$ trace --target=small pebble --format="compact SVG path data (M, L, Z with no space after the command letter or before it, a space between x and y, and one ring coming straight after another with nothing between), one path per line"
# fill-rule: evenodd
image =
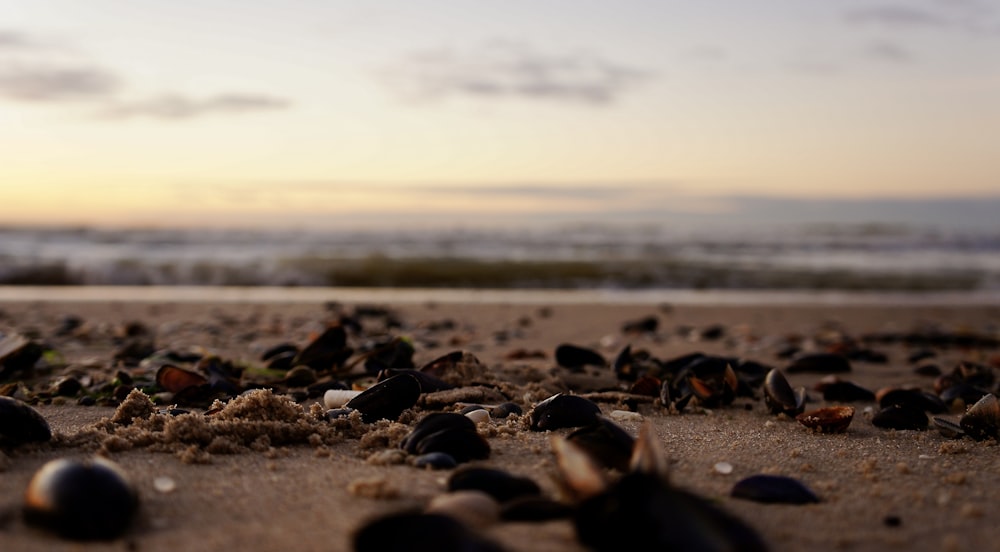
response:
M177 486L176 483L172 478L165 476L155 477L153 483L154 489L158 492L166 494L175 491Z
M727 462L718 462L712 467L716 474L728 475L732 473L734 469L733 465Z

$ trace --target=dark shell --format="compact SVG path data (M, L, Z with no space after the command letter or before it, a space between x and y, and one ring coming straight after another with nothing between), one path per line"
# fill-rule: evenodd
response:
M832 353L813 353L800 356L792 361L786 368L785 372L790 373L825 373L825 374L850 372L851 368L850 361L843 355Z
M764 401L772 414L784 414L793 417L803 411L806 397L805 388L799 388L798 392L793 389L782 372L777 369L772 369L767 375L763 383Z
M906 430L925 430L928 426L928 418L924 410L908 406L893 405L882 409L875 413L871 421L874 426L885 429Z
M961 417L959 423L964 432L975 440L996 439L1000 438L1000 401L992 394L987 394L974 404L968 408L967 412Z
M415 457L411 462L414 467L441 470L454 468L458 466L458 462L449 454L442 452L432 452Z
M957 439L962 437L965 435L965 431L958 421L954 421L945 417L933 416L932 421L933 425L937 428L939 432L943 437L951 439Z
M422 392L427 393L451 389L455 387L448 383L433 374L415 369L399 368L388 368L379 372L377 376L377 381L383 381L393 376L401 374L408 374L414 377L420 384Z
M0 338L0 380L10 379L16 373L30 370L43 355L44 349L40 344L18 334L13 334Z
M606 468L619 470L623 472L627 471L635 442L635 438L620 426L604 416L598 416L596 424L579 428L567 435L566 439L585 451L600 465Z
M412 551L431 552L457 551L468 552L504 552L503 548L491 541L476 534L462 523L449 516L441 514L413 512L399 512L380 517L369 521L356 530L352 536L353 552L408 552Z
M520 415L524 412L521 407L515 403L511 402L505 402L489 409L490 416L494 419L504 419L511 415Z
M51 439L51 431L49 425L42 415L30 406L17 399L0 395L0 447L7 447L16 446L30 442L43 442Z
M293 360L292 364L309 366L318 372L322 372L339 368L354 351L347 345L347 333L343 326L335 325L327 328L302 349Z
M607 366L607 360L597 351L587 348L571 344L560 344L555 350L555 359L558 365L573 370L581 369L586 366L590 366L603 367Z
M524 496L504 502L501 506L500 518L505 521L536 522L544 522L569 518L573 511L572 507L565 503L542 496Z
M764 552L768 549L761 537L741 520L707 500L681 489L670 487L660 476L639 472L626 474L605 491L582 501L574 512L573 521L579 541L591 549L600 552L616 552L626 550L676 550Z
M743 479L735 484L730 493L732 497L764 503L800 504L817 503L821 501L814 492L798 480L787 476L769 475L755 475Z
M440 377L454 370L456 364L462 361L466 353L461 350L456 350L436 358L426 363L419 368L419 371L433 376Z
M960 402L965 405L973 405L989 393L988 391L976 386L963 383L956 383L941 391L939 398L946 405L952 405Z
M936 395L925 392L919 389L901 388L880 390L877 394L880 408L886 408L892 406L903 406L937 414L943 413L948 410L944 402Z
M285 343L276 345L264 351L261 355L261 360L267 361L279 356L285 355L291 353L294 355L298 353L300 349L297 345L289 343Z
M408 374L400 374L375 384L370 387L344 405L344 408L359 410L365 423L371 423L380 419L396 420L403 411L412 407L417 403L421 393L420 383L412 376Z
M845 431L851 422L855 413L855 409L850 406L832 406L817 409L802 413L796 416L796 420L803 425L815 431L822 433L841 433Z
M449 492L464 490L475 490L483 492L489 495L500 504L519 498L540 496L542 491L539 485L533 480L527 477L518 476L499 469L473 466L458 469L449 478L447 482L447 488Z
M367 350L364 354L364 367L366 372L370 374L376 374L383 370L390 368L402 368L415 369L416 366L413 361L415 350L409 339L397 336L384 341L374 343L367 346Z
M408 454L422 455L434 452L442 452L448 454L458 463L463 463L471 460L488 458L491 451L489 443L478 433L474 422L464 415L451 412L433 412L422 418L400 444Z
M626 345L615 357L612 363L612 368L618 378L627 381L634 381L638 376L639 370L633 357L632 352L631 345Z
M156 383L162 389L171 393L178 393L193 387L199 387L208 384L208 379L201 374L169 364L165 364L158 369L156 376Z
M139 501L137 492L122 469L112 461L99 457L86 461L61 459L48 462L33 476L25 492L23 515L26 523L54 532L65 538L80 540L107 540L116 538L126 531L138 509Z
M822 393L824 400L834 402L873 402L877 399L874 392L853 382L841 380L835 376L831 379L825 379L817 384L816 389Z
M600 407L591 400L575 395L566 395L559 393L536 404L530 412L530 429L534 431L540 431L587 426L597 422L597 417L601 412Z
M659 324L659 319L654 314L637 319L627 321L622 324L622 332L626 334L631 334L654 333L658 330Z

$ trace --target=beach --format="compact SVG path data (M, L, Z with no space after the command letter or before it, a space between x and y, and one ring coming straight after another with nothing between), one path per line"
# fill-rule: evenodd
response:
M555 392L592 396L603 411L634 437L648 421L668 459L670 484L689 490L747 523L772 550L1000 550L995 531L1000 518L994 505L1000 497L1000 460L995 439L949 438L929 422L925 431L877 428L870 420L880 406L874 401L851 402L857 413L844 433L823 434L767 409L761 391L712 407L692 405L674 412L653 396L631 401L609 365L627 345L663 361L698 352L753 361L782 370L790 365L789 346L809 354L857 346L878 354L852 358L849 372L836 375L872 391L907 386L933 392L936 376L916 368L934 363L945 374L964 361L1000 369L1000 301L957 297L880 299L803 294L744 301L671 301L670 295L615 300L614 296L507 295L333 294L283 301L279 294L265 298L209 290L198 296L96 298L44 290L19 296L14 287L0 299L0 332L35 338L58 353L45 356L32 374L18 376L35 392L66 374L109 375L123 369L138 381L149 375L150 366L115 358L130 325L145 328L157 351L197 351L251 367L264 366L264 351L284 343L304 347L326 328L352 316L362 324L348 340L361 348L366 340L405 336L417 367L456 350L475 356L483 369L480 379L523 408L523 416L480 422L476 430L490 443L490 457L469 463L493 467L535 480L546 497L562 498L551 440L572 430L529 431L526 418L533 406ZM34 407L52 427L53 441L3 449L0 468L0 550L255 550L348 551L356 530L377 517L426 506L445 491L450 470L420 469L399 458L399 440L429 411L458 409L459 405L421 402L395 422L383 421L281 443L275 438L249 446L217 447L146 441L106 422L117 413L115 404L80 405L80 395L35 398ZM81 458L104 454L130 475L141 497L138 515L123 536L111 541L80 544L26 524L21 515L24 491L36 470L54 458ZM471 529L508 551L585 551L568 519L540 522L494 520ZM729 496L735 482L758 473L794 477L815 492L820 502L810 504L765 504ZM609 364L573 370L558 366L553 352L561 344L573 344L599 352ZM815 386L829 373L787 372L790 385L808 389L809 409L847 402L825 400ZM303 417L326 411L322 396L305 396L301 388L282 384L273 387L302 407ZM965 408L954 404L939 417L957 420ZM637 331L628 323L653 319L656 327ZM921 361L910 360L921 349L932 354ZM352 380L360 387L374 383L363 377ZM204 408L187 408L200 417Z

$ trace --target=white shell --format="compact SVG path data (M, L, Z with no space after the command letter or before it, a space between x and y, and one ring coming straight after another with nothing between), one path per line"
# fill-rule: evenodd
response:
M472 420L474 423L478 424L482 422L486 422L490 420L490 415L488 411L484 409L476 409L465 414L465 416Z
M341 408L352 399L361 393L361 391L349 390L332 389L326 391L324 394L324 405L329 409Z

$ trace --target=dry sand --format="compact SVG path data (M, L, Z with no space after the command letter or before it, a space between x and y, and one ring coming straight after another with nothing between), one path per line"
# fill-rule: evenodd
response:
M1000 550L1000 449L994 441L949 440L936 431L881 430L870 423L873 402L856 404L857 415L845 434L817 435L791 419L769 414L761 400L739 398L731 405L706 412L669 413L651 403L642 403L638 412L651 422L671 462L671 481L712 500L756 529L773 550ZM46 461L59 457L84 458L96 452L101 439L85 439L79 432L114 415L114 406L77 406L74 400L36 406L57 434L53 443L7 450L0 461L0 550L270 550L329 551L350 550L353 531L374 516L421 506L443 491L448 471L424 471L405 464L381 465L367 459L395 443L366 442L349 434L338 440L237 450L185 459L174 451L141 446L121 446L104 452L133 476L141 496L141 515L123 538L111 542L81 544L65 541L24 524L20 515L23 492L32 474ZM387 304L404 324L392 332L413 337L417 365L453 350L469 350L491 369L518 370L541 379L560 374L552 355L560 342L593 347L611 359L627 342L664 360L695 351L744 357L780 368L788 363L775 355L790 337L799 337L805 349L822 347L823 339L927 328L998 336L1000 308L993 306L791 305L709 306L705 305L513 304ZM155 330L157 347L181 350L200 347L230 359L259 364L261 351L282 341L303 345L330 320L331 312L324 304L260 303L0 302L0 332L36 332L61 353L67 366L112 367L112 334L125 323L140 320ZM500 421L480 428L492 447L490 459L478 462L530 477L555 497L554 462L548 433L511 430ZM568 520L542 523L498 523L481 530L507 550L583 551ZM759 504L727 496L735 481L759 472L798 477L823 499L807 506ZM932 388L934 378L916 375L907 359L912 348L899 344L878 344L873 347L889 356L886 364L855 362L846 378L872 389L896 384ZM1000 350L940 348L935 362L946 372L963 359L998 365ZM661 322L655 334L625 335L622 323L653 314ZM76 336L53 337L66 314L82 318L88 331ZM518 349L545 352L544 359L507 360L507 354ZM791 385L812 387L821 374L789 374ZM726 334L718 340L700 339L699 331L720 324ZM166 476L176 484L168 493L157 489L153 482ZM640 421L622 421L620 425L637 435ZM734 466L725 476L712 468L721 461ZM537 401L540 391L534 387L526 398ZM301 401L306 411L321 398ZM620 406L602 402L605 413ZM524 396L511 398L530 407Z

